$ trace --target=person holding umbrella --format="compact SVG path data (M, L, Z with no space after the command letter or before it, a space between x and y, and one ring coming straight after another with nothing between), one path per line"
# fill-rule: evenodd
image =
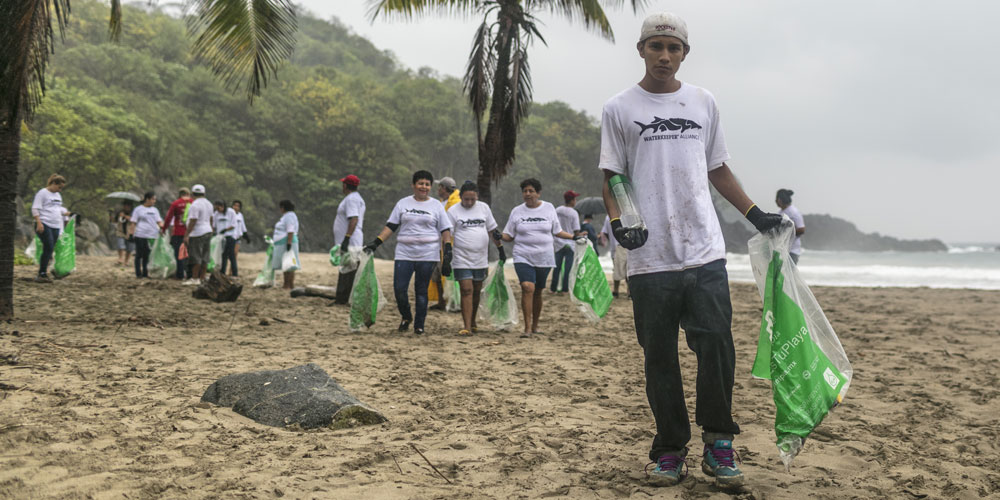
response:
M135 250L135 244L134 239L128 235L128 228L131 216L134 209L134 204L132 200L128 199L123 199L122 206L116 213L111 214L110 221L114 226L118 256L118 265L123 266L127 266L131 256Z

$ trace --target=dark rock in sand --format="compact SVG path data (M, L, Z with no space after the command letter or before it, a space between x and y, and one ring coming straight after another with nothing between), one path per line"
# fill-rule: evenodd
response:
M243 285L235 282L229 277L217 271L213 271L206 282L200 285L192 292L192 296L197 299L211 300L215 302L232 302L237 300L243 290Z
M229 407L236 412L263 424L280 427L297 425L305 429L326 427L338 429L386 422L386 417L362 403L350 394L316 364L310 363L284 370L262 371L231 375L221 378L210 386L202 396L201 401Z

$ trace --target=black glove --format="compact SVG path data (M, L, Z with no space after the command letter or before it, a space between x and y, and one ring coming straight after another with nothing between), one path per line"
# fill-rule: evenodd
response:
M452 270L451 265L453 256L452 243L445 243L444 246L443 257L443 261L441 269L442 276L449 276L452 274Z
M622 226L620 219L616 218L611 221L611 226L615 238L621 246L629 250L634 250L644 245L648 238L648 230L644 228L643 229L633 228L626 228Z
M747 213L746 218L760 233L764 233L778 226L782 221L782 216L779 214L768 213L764 212L754 204Z
M340 245L339 252L342 254L346 254L348 251L348 247L351 237L347 235L345 235Z
M291 242L287 242L286 245L286 251L291 251L292 245L292 243Z
M504 262L506 261L506 257L505 250L503 246L498 246L497 249L498 247L499 258L500 262Z
M499 229L494 229L492 233L493 240L500 241L502 240L502 234Z
M375 251L383 242L378 236L374 240L363 248L364 251L369 254L373 254Z

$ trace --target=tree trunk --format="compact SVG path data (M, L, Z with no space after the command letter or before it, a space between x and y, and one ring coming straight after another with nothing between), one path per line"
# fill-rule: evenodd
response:
M478 198L488 204L492 203L491 188L493 182L497 181L504 175L508 161L503 152L503 137L505 125L503 121L505 107L510 95L510 71L511 49L513 45L513 37L518 36L508 10L520 8L515 4L503 7L498 15L499 31L499 41L497 45L497 60L486 133L479 150L479 160L480 166L477 178Z
M14 262L14 243L16 220L16 210L15 201L18 172L20 140L20 120L15 123L9 124L0 122L0 321L12 320L14 313L13 290Z
M243 286L234 282L230 278L218 271L213 271L206 282L198 286L192 293L193 298L211 300L217 302L232 302L237 300L241 293Z

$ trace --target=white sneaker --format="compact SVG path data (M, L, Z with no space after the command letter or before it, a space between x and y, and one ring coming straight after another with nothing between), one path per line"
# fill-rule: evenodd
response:
M201 284L200 280L194 279L193 278L182 282L182 285L189 286L196 286Z

